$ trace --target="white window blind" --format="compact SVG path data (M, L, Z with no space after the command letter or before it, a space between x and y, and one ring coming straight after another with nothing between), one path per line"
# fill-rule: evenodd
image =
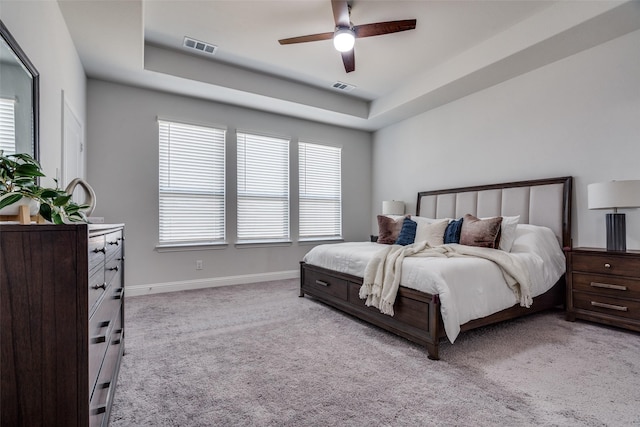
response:
M303 239L326 238L342 237L341 180L341 148L299 142L299 237Z
M289 140L238 132L237 137L237 171L238 175L237 226L237 233L238 241L258 241L289 240Z
M225 130L165 121L159 121L159 244L204 244L225 241Z
M15 137L15 100L4 98L0 98L0 150L2 150L4 155L15 154L15 148L16 144Z

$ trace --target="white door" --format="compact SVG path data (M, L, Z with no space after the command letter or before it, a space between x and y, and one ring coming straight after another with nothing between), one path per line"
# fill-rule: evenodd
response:
M62 189L66 188L69 182L76 178L84 178L85 164L84 141L83 125L75 114L62 93L63 102L63 137L62 146L63 150L62 161L62 171L61 180L59 184Z

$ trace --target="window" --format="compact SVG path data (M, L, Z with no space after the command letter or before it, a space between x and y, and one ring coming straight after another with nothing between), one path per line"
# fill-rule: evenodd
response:
M219 243L225 240L225 130L159 120L159 246L167 245Z
M299 142L299 238L306 239L336 238L342 236L341 209L341 148Z
M15 137L15 100L4 98L0 98L0 150L2 150L4 155L15 154L15 148L16 144Z
M239 241L276 241L289 239L289 140L237 132L237 193L237 236Z

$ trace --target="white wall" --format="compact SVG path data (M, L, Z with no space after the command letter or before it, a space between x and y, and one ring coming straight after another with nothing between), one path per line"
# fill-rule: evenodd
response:
M373 198L374 210L379 209L382 200L393 199L407 201L407 211L415 213L417 191L569 175L574 176L573 245L605 247L605 211L589 211L587 207L586 184L617 179L640 179L640 54L640 30L627 35L386 128L374 133L373 169L374 173ZM627 248L640 250L640 209L623 210L627 215Z
M88 83L88 131L87 135L88 157L88 181L97 193L97 207L93 215L105 217L106 222L122 222L126 224L127 286L164 284L181 281L206 281L210 279L298 270L300 260L312 246L294 243L290 246L235 248L233 234L228 233L229 246L225 249L160 253L154 250L158 240L158 134L157 117L226 126L228 135L227 144L235 144L233 137L236 128L301 139L307 142L326 143L343 146L343 228L346 240L368 240L371 199L371 134L217 103L90 79ZM199 259L204 261L204 270L196 271L194 262ZM235 185L235 177L227 174L227 187ZM291 217L292 237L296 236L295 218ZM235 218L228 218L229 223L234 224ZM298 175L292 172L292 180Z
M46 1L0 0L0 18L29 58L39 73L40 77L40 161L46 174L49 179L43 180L43 185L55 186L52 180L61 169L62 163L62 94L63 90L67 101L82 122L86 122L86 77L78 55L56 1Z

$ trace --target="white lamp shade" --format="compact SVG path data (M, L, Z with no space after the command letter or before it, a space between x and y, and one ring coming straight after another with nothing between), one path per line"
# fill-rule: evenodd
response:
M621 181L613 181L601 183L588 184L588 209L595 209L635 208L640 206L640 180L625 180Z
M334 34L333 41L335 49L341 52L347 52L354 48L355 40L355 35L353 30L349 28L341 28L336 30Z
M404 202L400 201L383 201L382 208L382 215L404 215L405 206Z

